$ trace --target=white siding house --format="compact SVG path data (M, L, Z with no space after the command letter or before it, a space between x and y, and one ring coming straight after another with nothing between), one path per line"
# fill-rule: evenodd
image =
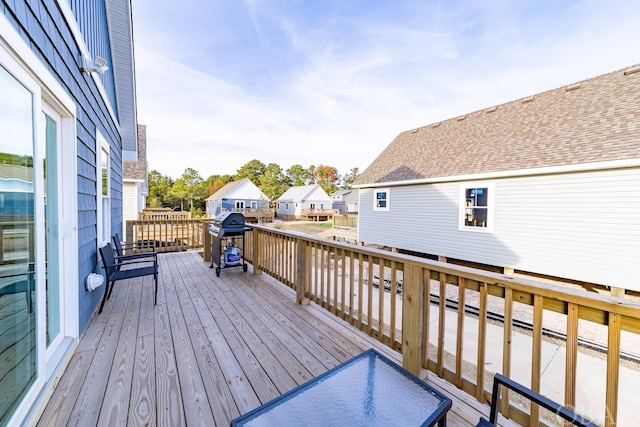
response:
M320 185L316 184L311 185L291 187L279 198L275 201L276 205L276 214L278 217L291 218L295 218L303 216L305 211L310 210L331 210L333 203L331 197L324 191Z
M360 190L358 240L426 254L607 286L640 291L637 269L640 262L640 74L637 66L463 116L401 133L358 179L356 185Z
M210 196L206 199L206 203L207 217L212 218L224 211L236 211L246 213L260 209L268 209L269 205L269 198L250 180L244 177L244 179L228 183L215 193Z

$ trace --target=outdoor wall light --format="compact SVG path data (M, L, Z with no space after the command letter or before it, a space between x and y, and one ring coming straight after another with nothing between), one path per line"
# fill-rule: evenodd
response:
M82 61L82 71L88 74L95 72L102 75L110 68L105 64L107 64L106 60L99 56L94 59L87 57L83 56Z

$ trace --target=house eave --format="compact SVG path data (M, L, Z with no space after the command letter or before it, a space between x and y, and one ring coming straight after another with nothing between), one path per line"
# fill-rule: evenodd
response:
M510 178L541 175L549 175L591 171L615 169L634 168L640 167L640 158L629 159L610 161L558 166L517 170L501 171L453 176L434 177L421 179L357 184L352 185L353 188L374 188L415 185L470 181Z

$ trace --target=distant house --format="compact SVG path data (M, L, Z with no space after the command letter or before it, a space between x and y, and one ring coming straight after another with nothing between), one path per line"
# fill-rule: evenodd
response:
M245 178L240 180L231 182L227 184L206 199L207 213L207 217L212 218L224 211L232 211L244 213L245 215L263 210L269 210L269 199L251 180Z
M358 189L342 189L331 194L331 198L333 203L333 209L337 209L339 213L358 213Z
M139 217L139 213L143 211L146 205L146 198L148 194L148 165L146 157L146 125L138 125L137 141L138 153L138 158L134 161L123 161L123 228L121 236L126 236L125 228L127 220L137 220Z
M0 257L0 397L0 425L33 425L53 386L68 363L78 342L103 295L105 285L90 292L84 285L88 275L102 271L97 254L100 245L122 230L123 160L135 161L138 157L135 79L130 0L69 0L63 1L15 0L0 2L0 170L0 242L4 241Z
M640 259L640 65L518 100L401 133L358 178L354 186L360 189L358 240L430 255L500 267L507 271L521 271L640 291L637 269Z
M291 187L279 198L275 201L276 205L276 214L279 218L290 219L313 216L315 217L333 215L333 203L331 197L317 184L311 184L311 185Z

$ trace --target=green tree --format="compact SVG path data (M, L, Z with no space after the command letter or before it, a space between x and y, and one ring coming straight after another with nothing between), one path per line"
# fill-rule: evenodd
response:
M206 197L210 196L219 190L227 184L233 181L233 176L229 175L212 175L205 181L207 184L206 192Z
M159 207L171 205L171 200L170 191L174 182L170 177L163 175L156 170L151 170L148 175L148 188L147 207Z
M312 165L308 169L311 179L312 183L316 183L320 185L327 194L331 194L338 190L338 178L339 177L337 169L334 167L322 165L316 167Z
M266 171L266 167L263 163L258 160L254 159L239 168L234 176L234 180L239 180L245 178L247 178L257 185L259 184L260 180Z
M349 173L346 174L342 176L342 179L341 188L346 189L351 189L353 184L359 175L359 168L357 167L353 167L355 168L350 169Z
M184 202L189 200L190 210L194 210L194 201L204 199L206 188L200 185L203 181L201 177L197 171L191 168L186 168L182 175L174 184L171 191L172 195L180 200L181 209L184 210Z
M308 178L309 176L308 171L298 164L295 164L286 170L286 178L289 186L300 186L308 184Z
M269 163L266 167L263 175L258 185L268 198L270 200L275 200L283 194L289 186L285 175L279 165L275 163Z

